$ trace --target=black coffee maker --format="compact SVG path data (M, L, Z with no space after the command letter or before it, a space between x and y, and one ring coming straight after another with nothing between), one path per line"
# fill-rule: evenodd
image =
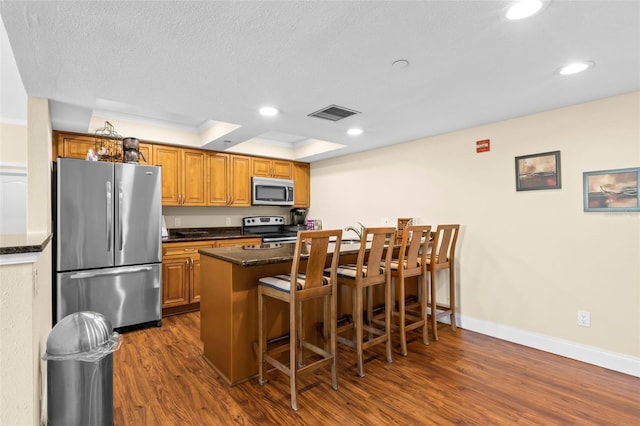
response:
M146 163L146 159L144 156L139 150L139 139L131 137L123 138L123 162L128 163L138 163L140 156Z
M306 208L294 208L290 210L290 225L299 229L306 229L306 218L308 211Z

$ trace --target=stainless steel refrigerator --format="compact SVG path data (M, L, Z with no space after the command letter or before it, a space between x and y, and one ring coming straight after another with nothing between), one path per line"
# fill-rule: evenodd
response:
M59 158L54 170L55 194L55 258L54 321L58 321L70 313L87 310L102 313L116 328L153 322L161 324L161 167L133 164L97 162L66 158Z

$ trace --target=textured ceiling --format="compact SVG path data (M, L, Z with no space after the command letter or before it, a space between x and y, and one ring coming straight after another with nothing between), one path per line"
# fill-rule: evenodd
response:
M199 131L214 122L232 123L238 129L203 141L203 147L220 150L249 140L260 143L279 142L296 149L312 140L328 142L345 146L322 154L308 153L291 156L310 162L623 93L640 90L640 1L564 1L554 0L532 19L511 22L503 18L510 1L134 1L81 1L2 1L0 10L27 95L52 99L53 128L76 130L86 126L96 110L161 120ZM333 103L362 113L337 122L326 121L306 115ZM596 66L582 74L569 77L557 75L557 69L571 60L593 60ZM281 114L272 118L259 117L256 110L265 103L279 107ZM345 134L348 127L362 127L365 133L356 137ZM397 59L409 60L409 67L397 69L390 65Z

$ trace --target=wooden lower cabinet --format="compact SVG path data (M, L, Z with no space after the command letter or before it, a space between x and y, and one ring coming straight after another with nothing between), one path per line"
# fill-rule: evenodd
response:
M199 310L200 304L201 272L199 249L207 248L260 244L260 238L244 238L242 239L214 240L199 242L187 242L163 243L162 252L162 312L165 316Z

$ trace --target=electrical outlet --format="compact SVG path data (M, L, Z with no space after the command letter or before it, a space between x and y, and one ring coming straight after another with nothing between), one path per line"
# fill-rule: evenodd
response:
M230 226L231 224L231 219L230 217L226 217L226 226Z
M177 217L175 217L174 220L174 226L176 227L180 227L181 225L181 218Z
M420 223L420 218L418 217L413 217L412 220L413 225L419 225Z
M387 225L389 224L389 220L388 217L382 217L381 220L381 224L383 225Z
M579 326L586 327L590 327L590 313L589 311L585 311L579 310L577 313L577 321Z

